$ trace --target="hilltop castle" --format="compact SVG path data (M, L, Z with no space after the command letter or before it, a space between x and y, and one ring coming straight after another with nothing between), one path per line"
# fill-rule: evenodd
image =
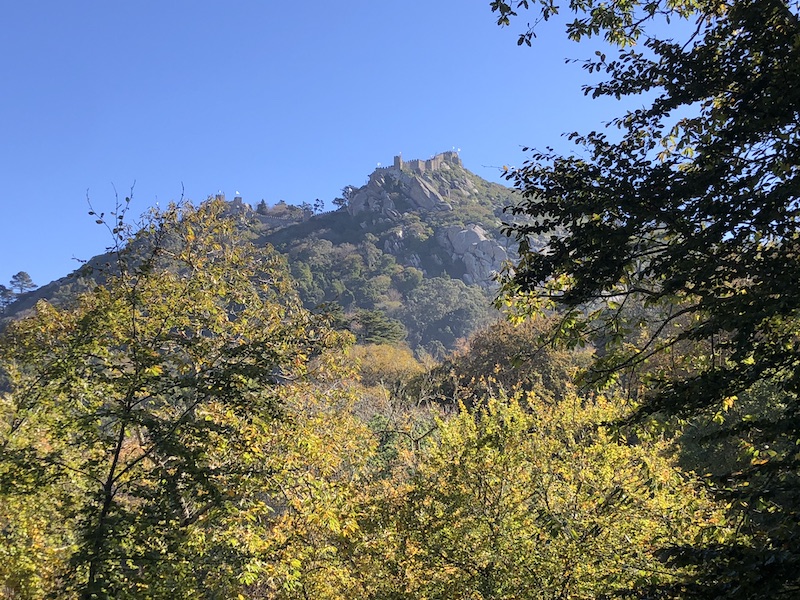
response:
M407 161L403 161L402 156L399 155L394 157L394 161L393 168L397 169L401 171L405 169L418 174L438 170L445 163L453 164L460 167L463 166L460 157L456 151L446 151L426 160L415 159Z

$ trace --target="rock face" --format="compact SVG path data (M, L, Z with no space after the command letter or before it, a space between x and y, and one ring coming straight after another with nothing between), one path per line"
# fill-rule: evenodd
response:
M440 241L449 247L454 261L462 261L466 271L463 277L464 283L488 286L493 283L495 274L499 272L503 264L508 258L508 253L497 241L487 238L484 230L479 225L469 225L465 228L453 227L448 228L439 237Z
M397 208L390 192L403 199L410 204L412 210L420 210L429 212L444 211L451 209L436 189L428 182L417 175L401 171L391 168L378 169L372 173L367 184L353 193L348 202L347 209L350 214L354 216L364 211L368 211L392 218L397 215Z
M448 210L448 206L439 193L429 184L423 180L415 176L406 176L409 180L407 184L409 198L415 203L418 208L428 211L435 211ZM401 181L406 178L401 177Z

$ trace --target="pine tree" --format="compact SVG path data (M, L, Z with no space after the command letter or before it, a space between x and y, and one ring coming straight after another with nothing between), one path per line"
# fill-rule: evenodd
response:
M37 287L32 280L30 276L27 272L21 271L11 277L10 284L12 289L16 289L18 294L22 294Z

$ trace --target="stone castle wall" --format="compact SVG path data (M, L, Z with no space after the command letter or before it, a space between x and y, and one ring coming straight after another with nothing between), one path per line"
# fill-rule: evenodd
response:
M414 159L408 161L404 161L401 156L394 156L393 168L401 170L408 170L414 173L420 174L440 169L443 164L447 163L459 166L463 166L460 158L457 152L453 151L446 151L426 160Z

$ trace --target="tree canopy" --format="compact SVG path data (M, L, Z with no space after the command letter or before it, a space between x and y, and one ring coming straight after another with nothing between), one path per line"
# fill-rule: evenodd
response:
M668 584L681 579L681 569L665 569L651 549L662 543L682 543L699 535L722 541L728 534L727 526L707 527L705 520L721 522L719 509L670 467L662 452L664 444L631 446L616 438L610 428L596 426L598 421L609 420L620 407L615 401L600 397L584 406L574 397L559 403L542 402L532 394L509 397L487 395L477 410L462 410L449 420L438 422L437 435L417 457L401 453L411 463L410 476L374 500L377 506L368 512L378 523L365 523L363 529L376 535L375 552L381 559L379 592L369 597L496 600L517 598L580 599L635 596L638 590L659 582Z
M105 283L80 297L75 306L60 309L41 301L32 316L9 324L0 345L0 372L5 380L0 405L0 519L11 517L6 511L36 497L41 502L24 523L13 522L19 532L49 530L51 548L58 545L62 563L71 565L59 575L62 589L84 598L194 597L200 587L225 589L230 571L236 576L244 558L223 537L205 532L208 522L225 514L250 480L257 479L264 466L248 458L260 442L254 436L261 424L273 421L282 410L277 390L285 383L303 379L310 360L338 338L321 319L304 310L291 285L282 259L269 248L258 249L234 237L232 220L224 218L225 203L211 201L196 208L187 205L153 213L133 240L127 241L122 216L110 226L119 241ZM18 559L0 568L0 583L8 585L7 573L23 572L37 561L34 553L21 565ZM44 526L41 518L58 514L59 526Z
M10 283L12 290L16 289L18 294L21 294L25 292L37 288L28 272L21 271L12 276Z
M567 25L567 36L576 40L598 35L619 48L612 57L600 52L584 65L589 73L601 73L605 80L585 86L586 94L619 98L649 93L650 104L614 119L611 131L569 135L581 150L572 155L534 149L530 161L510 175L525 197L511 212L530 218L506 229L521 242L521 258L504 280L504 295L520 314L555 307L563 311L561 337L574 343L601 342L607 349L589 372L589 380L601 384L638 369L650 377L642 413L666 410L692 416L728 409L740 397L754 398L767 381L774 399L769 409L754 410L728 424L737 431L756 430L764 447L800 439L797 395L800 389L798 217L800 202L800 3L777 0L729 0L721 2L569 2L576 18ZM768 455L751 456L715 482L734 501L745 530L753 532L753 542L701 554L698 559L713 566L699 587L709 594L773 597L798 593L800 557L797 530L797 496L798 465L795 450L772 450ZM559 12L553 2L491 2L500 24L510 24L520 10L538 8L541 21ZM531 44L536 26L520 35L519 44ZM685 19L691 26L677 30L668 23ZM533 236L546 238L543 247L530 244ZM758 515L772 514L768 526Z
M0 284L0 314L4 313L6 308L14 299L15 295L12 289Z

